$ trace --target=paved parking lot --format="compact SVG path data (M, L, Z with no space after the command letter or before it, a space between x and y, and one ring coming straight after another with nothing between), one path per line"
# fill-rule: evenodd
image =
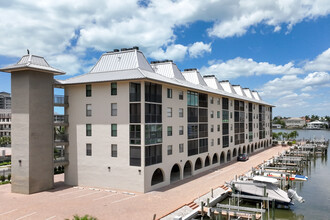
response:
M158 218L185 204L189 203L201 195L207 192L213 188L223 185L226 181L230 181L235 175L239 175L248 171L251 167L255 166L288 148L279 147L273 147L251 156L249 160L245 162L232 162L225 166L215 168L202 174L197 175L178 182L158 190L143 194L141 193L118 191L110 189L106 189L83 187L72 187L64 185L63 180L63 175L55 175L55 189L30 195L24 195L11 193L9 184L0 186L0 219L14 219L18 220L23 219L59 219L72 218L74 214L84 215L88 214L101 219L131 219L152 220L155 213Z

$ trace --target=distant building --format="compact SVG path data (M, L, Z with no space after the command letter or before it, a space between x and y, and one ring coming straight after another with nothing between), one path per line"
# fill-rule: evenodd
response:
M293 118L289 118L284 120L287 128L302 128L306 123L304 119L303 118L299 118L291 117Z
M11 97L10 93L4 92L0 92L0 109L11 109Z
M280 124L272 124L272 128L279 129L283 128L282 127L282 125Z
M307 125L306 129L311 129L316 130L324 128L328 126L328 123L327 122L323 122L316 120L318 121L315 121L307 123Z

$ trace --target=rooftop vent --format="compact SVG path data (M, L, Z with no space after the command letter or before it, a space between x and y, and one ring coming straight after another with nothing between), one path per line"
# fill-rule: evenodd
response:
M188 69L184 69L184 71L197 71L197 68L190 68Z
M119 52L121 50L117 49L114 49L113 52Z
M222 80L219 82L229 82L229 80Z
M161 63L172 62L173 64L173 60L164 60L160 61L152 61L149 63L154 64Z
M138 46L134 46L133 49L138 50L139 50L139 47Z
M215 75L205 75L202 77L215 77Z

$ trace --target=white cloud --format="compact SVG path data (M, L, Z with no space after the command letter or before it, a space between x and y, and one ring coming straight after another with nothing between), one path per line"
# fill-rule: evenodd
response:
M307 62L304 67L306 71L330 71L330 48L329 48L321 54L317 56L315 60Z
M201 73L208 75L216 75L220 79L231 79L236 78L242 76L249 76L267 74L272 74L270 75L279 74L299 74L303 73L303 70L296 68L292 62L290 62L284 65L279 65L271 64L267 62L257 62L252 59L248 59L237 57L237 58L229 60L225 62L221 61L211 61L208 67L203 66L201 69Z
M169 59L179 61L183 60L187 52L188 49L189 48L180 44L174 44L167 47L165 51L161 48L151 53L150 56L158 60L167 59Z
M212 49L211 48L211 43L207 44L205 44L202 42L195 42L194 44L190 46L188 50L189 50L189 53L190 57L196 58L202 56L203 56L204 53L210 53Z
M174 31L176 27L188 25L196 21L202 21L213 22L213 27L208 30L209 35L222 38L243 35L251 28L259 24L266 24L274 27L274 31L280 31L281 24L287 25L290 29L295 24L305 19L312 19L329 14L330 6L326 0L299 0L285 1L281 0L269 1L249 0L251 1L229 0L218 1L210 0L201 1L197 0L152 0L143 6L139 5L137 0L126 0L116 1L96 0L92 1L86 0L59 0L53 1L49 0L30 2L22 0L0 1L0 55L16 57L24 54L28 47L33 54L44 56L50 56L70 54L78 61L85 58L86 49L104 51L123 47L140 46L147 56L154 53L159 57L166 57L173 49L176 37ZM199 56L203 53L210 52L208 48L194 50L194 44L189 51L192 57ZM175 48L181 53L169 59L182 59L185 45L179 49L176 45ZM68 61L68 69L73 68Z

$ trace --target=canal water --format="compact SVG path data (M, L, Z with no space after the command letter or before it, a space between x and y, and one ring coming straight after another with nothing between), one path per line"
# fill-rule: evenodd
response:
M288 209L275 209L275 220L330 220L330 162L327 161L330 155L330 148L327 153L329 154L322 157L320 156L313 158L309 166L304 168L303 175L307 175L309 177L308 181L304 182L294 182L293 187L297 192L297 194L305 199L305 203L294 202L295 204ZM308 139L317 138L315 139L325 138L326 140L330 139L330 130L296 130L299 134L298 139ZM274 129L273 132L290 132L293 130ZM228 204L228 199L222 202L224 204ZM245 205L249 206L252 204L247 204ZM270 219L272 219L271 214L270 215ZM265 219L267 219L268 213Z

